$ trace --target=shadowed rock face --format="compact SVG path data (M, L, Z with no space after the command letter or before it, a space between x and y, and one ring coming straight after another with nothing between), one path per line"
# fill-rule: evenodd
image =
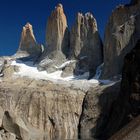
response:
M86 72L90 70L92 70L94 74L96 69L102 62L102 42L98 32L96 20L95 19L91 13L88 13L84 15L80 13L78 13L76 19L75 24L74 24L70 33L70 59L77 59L78 61L78 62L75 69L75 74L80 74L80 71L84 71L82 73Z
M133 5L140 3L140 1L138 0L131 0L131 4L135 4Z
M134 3L129 5L123 6L123 5L116 8L113 12L110 18L106 27L105 35L104 48L104 67L102 75L102 78L110 78L116 75L121 74L122 70L123 62L123 60L126 54L131 51L132 47L133 49L137 41L140 37L140 30L139 26L140 22L140 3L137 1L131 1Z
M135 47L131 51L130 53L129 53L125 56L123 69L122 76L121 86L118 84L112 85L114 86L102 87L93 90L87 94L84 100L83 109L83 114L82 112L79 128L81 135L82 138L86 138L95 137L101 139L107 139L123 127L140 114L140 54L140 41L138 41ZM119 89L120 86L120 91Z
M33 29L31 24L29 23L27 23L23 28L21 35L21 38L19 48L17 52L17 56L19 53L22 57L23 54L23 56L38 57L41 53L41 46L37 44L35 37L33 33Z

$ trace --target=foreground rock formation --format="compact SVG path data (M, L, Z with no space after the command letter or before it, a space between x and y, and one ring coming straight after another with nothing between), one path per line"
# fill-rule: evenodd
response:
M47 45L47 49L44 53L41 58L41 60L44 60L45 58L45 61L39 63L39 65L40 67L45 69L49 72L52 72L56 70L55 66L59 66L66 61L66 58L68 54L69 44L69 33L68 29L66 16L65 16L62 4L58 4L55 9L51 14L49 18L48 17L47 26L46 39Z
M7 57L1 57L0 60L0 140L39 140L70 139L99 139L103 140L120 138L128 139L136 138L133 133L135 129L138 135L140 131L139 127L129 129L130 124L136 120L136 124L139 126L140 121L137 119L140 113L140 40L138 41L140 34L140 27L139 0L132 0L130 5L122 6L118 7L113 13L107 26L105 38L105 61L102 77L109 78L122 73L122 79L115 78L111 79L115 81L95 79L90 80L84 79L88 72L90 73L89 78L94 76L97 66L102 63L102 43L99 35L95 18L89 13L83 15L79 13L77 16L76 22L72 29L70 38L67 28L67 24L66 17L63 10L63 6L59 3L49 18L47 26L47 49L39 47L33 34L32 26L28 23L23 29L20 46L16 55ZM86 73L81 77L72 77L69 79L60 77L62 72L62 76L67 76L67 74L81 74ZM132 132L122 137L120 129L126 132L128 130ZM99 78L100 72L101 74L100 66L97 74ZM17 58L26 56L27 59L18 59ZM38 64L38 68L43 72L38 71L35 62ZM55 73L49 75L47 72L55 72ZM136 127L135 123L132 127ZM69 46L69 40L70 42L70 49ZM123 70L121 70L123 65Z
M122 5L116 8L113 12L108 22L105 33L104 50L104 67L102 75L102 78L109 78L119 74L121 74L123 64L123 60L126 54L131 51L132 47L133 49L137 41L140 37L140 30L139 26L140 22L140 5L139 0L137 1L132 1L131 4L127 5Z
M91 13L86 13L84 16L82 13L78 13L76 19L75 23L72 28L70 35L70 56L68 56L72 59L77 59L78 61L76 65L75 72L73 73L78 74L82 74L85 72L91 71L94 77L95 72L97 68L102 62L103 57L102 54L102 42L100 36L98 32L97 24L96 20Z
M91 92L87 93L87 94L84 100L83 111L81 118L80 125L80 130L81 136L82 138L86 138L95 137L101 139L107 139L128 123L130 121L140 114L140 55L139 57L140 51L140 40L136 45L132 51L125 56L123 71L121 85L116 84L111 87L112 86L102 89L103 88L96 89L94 88ZM119 91L119 87L121 87L120 89Z
M79 120L82 109L82 104L85 93L80 90L76 89L69 88L62 85L55 84L48 81L28 79L29 78L12 78L14 77L8 78L5 73L5 76L0 83L0 129L9 134L14 134L16 139L31 140L38 140L61 139L75 139L78 137L78 133L77 128L78 128ZM5 71L9 71L9 66L8 68L6 65ZM12 67L10 69L16 69ZM11 72L15 72L12 70L10 70ZM10 140L12 139L7 139Z
M32 25L29 23L27 23L23 28L21 35L20 45L19 46L18 50L16 54L18 56L23 56L27 57L28 56L32 58L34 57L38 58L41 54L42 51L41 47L37 42L34 35Z

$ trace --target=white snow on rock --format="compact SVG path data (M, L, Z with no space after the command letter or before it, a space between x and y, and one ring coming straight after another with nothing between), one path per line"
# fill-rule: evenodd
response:
M59 66L55 66L56 69L62 69L69 65L69 64L74 63L77 61L75 60L69 60L71 61L67 61L60 66L58 67Z
M17 76L26 77L34 79L46 80L51 81L58 84L65 84L67 86L72 86L73 88L77 88L86 91L88 91L89 88L94 86L98 86L100 83L105 84L109 84L113 82L109 80L107 81L102 80L100 81L97 79L95 79L87 80L89 76L89 74L88 72L83 75L77 76L73 76L73 75L68 77L62 78L61 76L62 72L61 70L55 71L57 72L49 73L49 74L45 71L38 71L36 66L32 64L34 63L32 62L26 62L24 63L20 61L12 61L12 63L11 65L20 67L19 68L19 72L15 72L14 75ZM63 65L63 66L68 64L68 62L64 64ZM71 63L70 61L69 63Z

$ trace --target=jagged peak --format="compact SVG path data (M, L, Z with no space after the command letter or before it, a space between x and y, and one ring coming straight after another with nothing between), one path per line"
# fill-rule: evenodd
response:
M25 26L27 28L32 28L32 26L28 21Z
M63 6L60 2L58 5L57 3L57 7L56 5L54 12L53 10L53 13L64 13Z
M90 18L91 19L95 19L92 13L90 12L88 12L84 14L80 12L78 12L77 15L77 17L84 17L82 18L86 17L84 18L89 19Z
M91 12L87 12L86 14L85 12L85 17L90 18L94 18L93 14Z
M57 8L55 9L59 8L63 9L63 5L60 3L59 2L55 8Z

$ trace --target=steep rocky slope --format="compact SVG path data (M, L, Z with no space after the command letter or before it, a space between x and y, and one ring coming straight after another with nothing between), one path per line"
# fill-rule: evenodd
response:
M68 56L72 59L74 59L78 60L74 71L75 74L82 74L85 72L91 71L93 75L95 74L96 70L96 69L102 62L103 57L102 54L102 42L98 31L97 24L96 20L91 13L86 13L84 16L82 13L78 13L74 24L70 33L70 56Z
M12 132L15 136L15 138L26 140L34 140L65 139L76 139L78 135L78 129L79 120L82 109L82 104L85 93L83 91L76 89L71 88L73 87L65 87L65 85L55 84L48 81L30 79L25 77L13 77L11 74L11 78L7 77L5 73L5 77L2 78L0 84L0 126L3 131L11 134ZM5 68L5 71L14 72L14 67L9 66Z
M110 18L106 27L104 45L104 67L102 75L102 78L109 78L122 73L123 60L126 54L131 51L132 47L133 49L137 41L140 37L140 30L139 26L140 22L140 5L139 0L137 1L132 1L131 4L127 5L123 6L125 5L118 6L113 12Z
M140 51L140 40L139 40L134 48L135 49L132 49L130 53L129 53L125 56L123 69L122 76L121 86L117 84L102 89L101 87L98 89L94 88L91 92L88 92L84 100L83 111L82 116L81 114L80 126L79 124L81 136L82 138L91 137L96 137L100 139L107 139L115 133L124 126L130 121L134 118L140 114L140 55L139 57ZM120 91L119 89L120 86Z
M40 59L41 60L39 64L39 68L41 69L45 69L49 72L52 72L56 70L56 66L59 66L66 61L66 58L68 54L69 44L69 33L68 28L67 21L63 8L62 4L58 4L55 8L55 10L53 11L48 19L47 23L46 40L47 47L45 52L42 55Z
M103 48L101 39L98 31L97 24L96 20L91 13L88 13L84 15L79 13L77 15L76 20L70 32L69 32L68 28L67 21L63 8L62 4L58 4L48 19L47 25L46 40L46 44L47 46L41 57L38 65L38 69L41 70L47 70L47 72L53 72L57 70L58 69L62 70L63 72L62 76L64 77L70 75L74 75L72 74L79 75L83 74L86 72L90 72L91 77L95 76L96 69L103 61ZM65 66L61 67L63 63L67 62Z
M38 44L35 38L33 31L32 25L29 23L27 23L23 28L21 35L21 38L19 47L17 53L16 52L17 57L25 56L28 57L26 56L33 58L37 58L41 55L42 49L41 50L41 45Z
M119 6L113 13L107 26L105 35L104 62L104 66L102 76L104 78L114 77L114 81L95 79L88 80L87 75L89 79L94 76L97 66L102 63L102 43L99 35L95 18L89 13L83 15L79 13L69 36L66 17L63 10L63 6L59 3L52 13L48 20L46 37L47 47L45 48L38 46L33 33L32 27L28 22L23 29L20 46L16 55L9 57L1 57L0 60L0 140L43 140L66 139L99 139L104 140L108 139L122 128L127 128L127 124L132 120L137 120L135 119L140 113L140 40L138 41L140 34L140 13L140 0L132 0L130 4L125 6ZM99 77L101 72L101 66L98 67L96 75ZM122 73L122 80L115 76ZM75 76L72 74L80 74L80 76ZM116 138L121 136L118 132ZM130 134L127 138L134 137ZM139 127L135 130L137 130L139 135ZM19 56L24 58L19 60ZM35 58L32 62L30 58ZM55 72L50 74L47 72ZM70 73L71 76L67 77Z

